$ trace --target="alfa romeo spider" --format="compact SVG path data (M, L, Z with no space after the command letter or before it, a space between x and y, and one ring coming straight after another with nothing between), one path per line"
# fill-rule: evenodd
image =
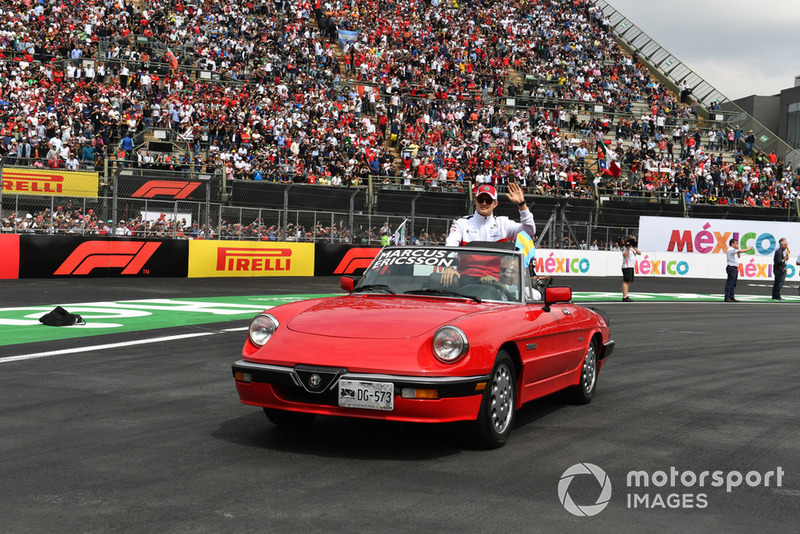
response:
M609 332L609 321L602 311L572 303L571 288L541 285L523 252L486 245L459 247L429 246L385 247L360 277L343 276L339 284L346 294L285 304L260 313L251 321L241 360L231 366L241 403L262 407L271 423L287 426L306 424L319 415L435 423L462 421L477 444L487 449L504 445L513 426L516 411L527 402L561 391L573 403L586 404L595 396L599 372L615 346Z

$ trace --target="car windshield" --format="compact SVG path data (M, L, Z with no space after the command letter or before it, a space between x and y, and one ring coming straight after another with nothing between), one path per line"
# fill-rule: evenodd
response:
M520 302L523 282L522 256L512 251L499 251L461 247L430 247L411 246L407 247L388 247L382 250L356 286L353 293L369 293L446 296L462 297L480 301Z

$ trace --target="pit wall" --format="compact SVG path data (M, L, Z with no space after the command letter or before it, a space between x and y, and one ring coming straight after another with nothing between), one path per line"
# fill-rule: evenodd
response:
M286 276L326 276L358 273L369 264L381 247L373 246L341 245L281 242L156 240L66 236L0 235L0 279L92 277L263 277ZM535 262L537 274L559 277L621 277L622 252L618 251L598 251L571 249L537 249ZM638 276L680 278L726 279L726 259L724 253L708 254L668 252L650 252L643 249L635 268ZM768 280L773 278L771 255L741 255L740 278L753 280ZM787 280L800 280L800 267L795 266L793 257L787 267Z

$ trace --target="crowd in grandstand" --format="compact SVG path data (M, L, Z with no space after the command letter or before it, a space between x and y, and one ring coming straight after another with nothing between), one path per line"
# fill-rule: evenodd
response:
M800 174L775 154L753 149L748 141L742 151L736 141L752 136L752 130L745 135L737 127L729 131L710 128L704 138L698 130L689 132L685 122L683 133L680 126L673 128L671 132L658 128L649 136L642 133L641 125L621 122L616 131L616 145L612 150L612 159L624 163L630 170L630 177L610 177L598 176L595 180L599 192L611 195L666 196L683 195L687 204L694 203L787 208L800 195ZM631 142L626 145L622 143L627 137Z
M438 8L423 0L336 0L318 1L260 0L244 3L143 0L141 9L121 0L0 2L0 149L6 164L71 169L103 169L109 158L121 165L178 169L188 166L224 168L226 178L342 185L361 185L369 175L434 189L454 187L458 182L521 183L530 194L592 196L590 160L603 168L609 152L625 173L601 172L594 184L609 195L682 194L691 202L786 206L800 187L796 174L771 154L759 153L749 135L737 129L690 130L689 119L697 116L696 104L682 103L635 58L621 52L600 9L588 0L565 2L528 2L519 0L442 2ZM173 129L190 151L178 156L141 150L142 132L151 126ZM528 95L509 75L513 72L531 74L537 82ZM533 98L529 106L506 108L506 97ZM582 117L599 104L609 113L591 120ZM648 111L640 118L631 115L635 103L646 103Z

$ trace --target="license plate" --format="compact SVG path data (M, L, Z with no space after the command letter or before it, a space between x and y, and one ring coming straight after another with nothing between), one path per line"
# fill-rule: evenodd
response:
M346 380L339 380L338 390L339 396L338 404L342 407L369 409L387 411L392 411L393 407L394 387L392 383L370 382L366 381Z

